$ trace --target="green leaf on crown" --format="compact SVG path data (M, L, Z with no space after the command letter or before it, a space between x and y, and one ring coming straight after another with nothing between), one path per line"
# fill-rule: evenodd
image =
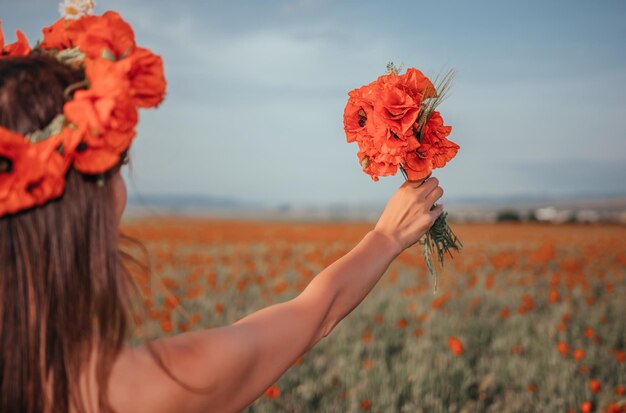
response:
M37 143L45 140L52 136L59 134L65 125L65 117L62 113L52 120L52 122L45 128L26 135L27 140L33 143Z
M73 65L77 63L82 63L85 59L86 55L77 47L74 48L66 49L58 52L56 56L57 60L65 64L69 65Z

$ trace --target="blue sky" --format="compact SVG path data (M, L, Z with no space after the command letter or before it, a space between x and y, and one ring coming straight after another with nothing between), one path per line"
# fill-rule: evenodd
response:
M445 121L454 127L451 138L462 147L457 157L444 169L435 171L449 197L511 196L517 195L626 194L626 3L622 1L578 1L556 2L532 1L391 1L387 2L312 0L280 1L220 1L104 0L97 3L97 13L114 8L134 26L138 43L163 55L169 84L167 101L156 110L142 112L139 136L133 147L133 185L143 194L204 194L271 203L381 202L403 181L400 175L375 183L361 171L356 158L357 145L345 143L341 116L348 92L383 73L388 60L416 67L432 77L453 67L458 75L451 96L440 108ZM9 42L16 28L22 28L32 42L41 38L39 29L58 19L57 0L0 0L0 13Z

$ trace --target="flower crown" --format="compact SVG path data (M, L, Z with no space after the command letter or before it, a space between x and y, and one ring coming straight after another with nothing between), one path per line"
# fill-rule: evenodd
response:
M85 81L69 87L65 94L74 93L64 105L63 111L44 129L25 135L0 127L0 217L43 204L61 196L65 189L65 176L70 167L86 175L101 175L116 166L136 135L135 128L138 121L138 108L150 108L158 106L164 98L166 86L161 58L150 51L136 45L132 28L117 12L109 11L100 16L93 16L93 0L66 0L60 5L65 16L51 26L43 29L43 40L32 49L23 33L17 30L17 42L5 45L0 21L0 59L8 57L27 56L34 50L54 57L63 64L85 71Z

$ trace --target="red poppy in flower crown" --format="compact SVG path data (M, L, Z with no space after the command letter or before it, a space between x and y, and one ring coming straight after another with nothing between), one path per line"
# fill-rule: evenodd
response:
M58 150L61 144L61 138L57 136L37 143L31 143L21 135L0 127L0 216L42 204L61 195L65 187L65 174L69 165Z
M118 64L124 62L112 62L105 59L94 61L88 61L86 65L86 74L91 83L90 89L77 91L73 99L65 104L64 113L67 119L74 124L82 136L82 141L76 147L76 152L74 156L74 167L83 173L92 174L101 173L111 168L119 162L121 153L127 150L132 140L135 136L135 129L138 119L137 109L128 95L130 80L125 75L124 67Z
M11 44L5 45L5 41L4 34L2 28L2 23L0 19L0 58L5 57L27 56L30 53L31 49L25 36L24 33L19 30L16 31L17 41Z
M135 42L134 33L130 25L122 19L118 12L108 11L100 16L86 16L79 20L71 24L68 28L71 38L75 39L75 45L90 58L94 59L102 57L112 60L120 59L129 55L133 52L136 46Z
M130 89L129 93L136 106L143 108L150 108L158 106L162 101L164 97L167 84L165 78L162 58L147 49L141 48L136 48L132 54L126 59L130 63L130 67L128 71L128 78L130 81Z
M69 29L71 25L76 24L77 20L69 20L62 18L50 26L42 29L43 36L43 40L39 45L40 48L45 49L54 49L61 50L75 47L75 39L73 35L75 33Z
M63 106L63 112L44 128L24 136L0 127L0 216L31 208L60 196L65 189L65 175L70 167L83 174L96 175L105 173L120 163L122 154L128 150L136 134L135 130L138 120L138 108L151 108L159 105L165 96L166 86L162 58L147 49L136 46L133 29L118 13L110 11L100 16L93 16L93 3L86 3L84 10L66 10L66 16L43 30L44 40L36 46L37 53L46 53L63 63L85 72L85 81L70 86L65 93L71 98ZM23 34L18 31L16 43L4 45L4 36L0 26L0 57L27 56L31 50Z

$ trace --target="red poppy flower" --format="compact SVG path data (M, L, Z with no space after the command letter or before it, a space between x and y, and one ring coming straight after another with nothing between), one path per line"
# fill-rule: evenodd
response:
M464 351L464 347L461 341L457 338L453 336L448 338L447 343L449 347L451 352L456 356L457 356L461 355Z
M1 20L0 23L0 58L4 57L27 56L31 50L27 40L23 32L19 30L16 31L17 41L11 44L5 45L4 42L5 41Z
M136 106L143 108L151 108L160 104L164 98L166 87L166 81L164 75L163 62L161 58L147 49L141 48L137 48L127 59L131 64L128 76L130 83L130 89L129 93Z
M119 160L120 154L128 149L132 140L135 136L135 129L138 119L137 109L130 100L127 94L129 83L120 62L116 63L102 59L86 62L86 71L87 77L92 83L90 89L76 91L73 100L64 105L64 114L83 134L83 141L77 146L74 158L74 167L81 172L89 174L101 173L113 167Z
M422 98L432 98L437 96L436 89L432 83L422 72L415 68L409 68L404 75L399 76L399 82L404 87L407 92L413 96L418 95Z
M354 142L359 137L367 137L366 128L368 118L372 116L373 110L372 101L374 92L371 85L367 85L349 92L349 99L344 110L344 129L346 133L347 142Z
M53 137L38 143L31 143L24 136L0 127L0 216L42 204L61 195L65 186L65 174L68 164L58 150L62 142L59 137Z
M368 117L368 110L371 114L371 109L364 105L356 99L350 97L344 110L344 128L346 135L347 142L351 143L356 141L358 137L360 137L364 135L366 131L366 125Z
M572 357L576 360L578 361L582 360L585 356L585 351L581 349L575 349L572 353Z
M429 176L432 170L432 165L430 160L420 155L416 151L408 152L405 158L404 168L408 176L408 179L414 181L418 181L423 179Z
M593 410L593 406L592 402L588 401L584 401L586 402L581 403L581 413L591 413Z
M591 392L595 394L599 393L600 392L602 388L601 383L598 379L591 379L588 384L588 387Z
M69 29L73 24L80 24L75 20L70 20L62 18L50 26L42 29L43 35L43 40L39 45L40 48L45 49L55 49L60 50L72 48L74 47L75 37L75 32Z
M392 83L377 84L378 88L373 105L374 110L380 117L388 127L393 129L398 135L403 135L412 128L416 120L419 110L421 99L417 101L396 84Z
M626 405L622 404L621 406L618 402L613 402L606 406L605 410L603 411L606 413L626 413Z
M280 396L281 392L278 386L274 385L272 385L264 393L266 397L273 400Z
M450 134L452 127L444 125L443 119L439 112L435 111L431 115L423 127L421 132L422 140L418 152L422 153L425 157L431 160L432 164L432 168L440 168L444 167L446 163L456 156L459 146L446 138Z
M75 43L84 54L93 59L103 57L107 58L118 59L130 55L135 49L135 44L134 33L130 25L122 19L117 12L109 11L100 16L87 16L82 18L70 26L71 36L75 38Z

